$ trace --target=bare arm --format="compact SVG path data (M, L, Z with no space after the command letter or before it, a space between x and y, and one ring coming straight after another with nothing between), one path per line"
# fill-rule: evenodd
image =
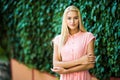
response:
M67 68L65 72L67 73L80 71L87 70L88 70L94 67L94 63L90 63L92 64L85 64L79 65L68 69ZM87 53L91 53L91 55L94 55L94 40L93 40L88 44ZM94 61L95 63L95 58L89 58L90 61Z
M56 67L68 68L73 67L77 65L80 65L82 62L83 61L79 59L79 60L70 61L66 62L63 62L61 56L60 58L60 54L58 52L58 45L54 44L53 58L53 66Z
M87 57L86 60L93 62L89 64L81 64L70 68L66 69L62 67L58 66L52 69L52 71L56 72L60 74L68 73L80 71L88 70L94 67L95 57L91 55L94 55L94 40L93 40L88 44L87 53L90 53L91 54L88 59ZM63 63L64 65L64 62L60 62ZM68 63L67 61L66 64L68 64ZM66 66L70 67L68 65ZM90 57L91 56L93 57ZM70 63L69 62L69 64L70 64ZM73 64L74 64L74 63L73 62ZM72 64L71 63L71 65L72 65Z
M89 64L94 62L87 59L91 59L92 58L93 60L94 56L92 56L86 55L82 57L79 59L71 61L67 61L67 62L62 61L62 60L59 53L58 52L58 47L55 43L54 45L53 58L53 66L56 67L69 68L74 67L81 64Z

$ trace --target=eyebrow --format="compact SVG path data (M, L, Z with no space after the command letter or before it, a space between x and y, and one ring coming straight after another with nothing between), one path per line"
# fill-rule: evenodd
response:
M74 16L77 17L79 16Z
M66 17L70 17L72 16L68 16ZM77 17L79 16L75 16L73 17Z

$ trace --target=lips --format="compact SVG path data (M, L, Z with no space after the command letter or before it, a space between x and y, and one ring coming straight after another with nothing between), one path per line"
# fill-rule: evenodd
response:
M75 24L71 24L70 26L75 26Z

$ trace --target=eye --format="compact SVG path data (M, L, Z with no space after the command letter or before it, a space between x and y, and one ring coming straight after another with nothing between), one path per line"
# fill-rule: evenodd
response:
M78 19L78 17L74 17L74 19Z
M72 18L70 17L66 18L69 20Z

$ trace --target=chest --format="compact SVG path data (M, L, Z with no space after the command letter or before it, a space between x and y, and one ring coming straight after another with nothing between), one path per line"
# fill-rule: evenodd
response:
M61 55L63 60L71 60L79 58L84 55L86 54L87 45L86 44L86 40L87 40L85 36L76 36L78 37L74 37L68 38L68 39L66 43L62 48ZM66 56L67 56L67 57L66 58Z

